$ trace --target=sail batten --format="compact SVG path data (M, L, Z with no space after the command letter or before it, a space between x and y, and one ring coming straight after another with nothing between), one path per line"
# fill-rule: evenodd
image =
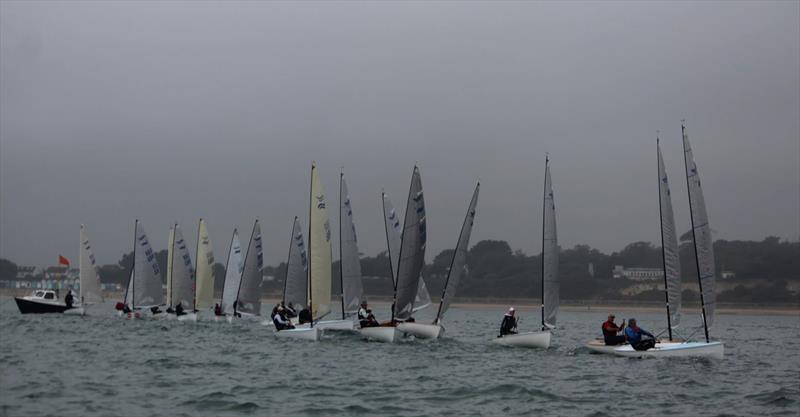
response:
M665 286L668 320L670 329L675 329L680 325L681 294L680 263L678 245L671 196L671 192L660 146L657 143L659 186L660 221L662 240L662 255L665 278Z
M247 250L244 258L240 286L238 290L237 306L236 311L255 315L259 315L261 310L261 286L263 278L262 274L263 268L263 259L262 238L260 224L257 219L254 224Z
M477 184L468 207L467 213L463 222L446 280L439 308L435 322L440 321L454 299L457 288L460 281L461 277L467 273L466 259L475 215L479 192L480 184Z
M79 299L81 304L95 304L103 301L101 289L101 285L95 258L89 240L85 231L84 225L80 226L80 241L79 276L80 290Z
M357 313L363 294L363 288L361 280L361 269L355 225L353 217L353 212L347 184L342 173L340 177L340 232L340 270L342 293L342 300L343 317Z
M220 306L222 311L226 314L233 314L234 311L233 304L236 299L241 280L243 267L242 260L242 253L241 246L237 229L234 229L229 249L229 253L226 265L225 278L221 302Z
M416 165L413 172L407 203L400 246L395 301L394 318L401 321L410 318L413 313L414 303L418 292L420 275L424 261L427 233L424 198L422 188L420 172Z
M283 301L288 305L290 304L297 310L308 307L308 292L307 283L308 263L301 222L295 217L293 223L289 252L287 262L287 266L284 287Z
M697 167L685 128L682 125L684 155L690 210L698 280L701 291L701 299L706 337L708 341L708 328L712 327L714 321L716 304L715 283L715 265L712 236L703 193Z
M542 301L543 305L542 312L542 323L544 327L552 328L556 326L556 318L559 307L559 298L560 286L558 277L559 255L559 250L557 238L556 217L551 174L548 160L546 166L543 207L543 230L542 269Z

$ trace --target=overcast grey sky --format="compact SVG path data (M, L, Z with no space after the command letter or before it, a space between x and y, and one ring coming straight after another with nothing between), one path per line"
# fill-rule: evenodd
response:
M165 248L169 223L179 221L190 244L194 246L197 218L207 218L218 261L223 261L234 224L248 237L255 216L261 218L268 264L284 260L294 214L307 226L310 163L317 160L332 208L338 207L338 171L343 166L351 191L361 250L371 256L385 247L379 197L382 186L403 209L414 161L419 163L426 195L429 235L427 259L454 244L476 179L483 183L472 241L502 239L530 254L540 250L542 188L545 152L551 153L560 242L566 248L582 242L609 252L636 240L659 241L655 132L660 129L679 230L689 230L679 122L686 118L716 239L761 239L769 234L797 240L800 232L800 2L636 2L632 3L330 2L1 2L0 7L0 255L22 264L51 265L60 252L77 262L79 223L85 223L100 263L113 263L132 246L134 217L142 220L156 250ZM338 209L328 212L335 226Z

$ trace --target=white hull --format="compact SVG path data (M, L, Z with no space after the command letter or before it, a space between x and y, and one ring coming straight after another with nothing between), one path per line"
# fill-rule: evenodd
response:
M665 342L661 343L656 343L655 347L645 351L635 351L632 346L628 345L614 349L614 354L627 357L709 357L717 359L722 359L724 355L724 346L722 342Z
M280 338L287 338L305 340L316 341L320 341L321 330L316 326L312 328L308 328L298 329L299 328L277 331L275 331L275 335Z
M421 339L437 339L443 336L445 330L443 326L434 324L406 323L398 323L397 329L407 335L411 335Z
M180 316L176 316L178 321L183 321L196 322L198 319L198 314L196 313L188 313Z
M608 354L614 354L614 349L625 346L623 345L606 345L603 339L593 339L585 344L585 347L593 353Z
M494 343L506 346L533 348L540 348L547 349L550 344L551 335L550 331L539 331L537 332L532 332L507 335L495 338L492 343Z
M343 320L337 320L319 321L315 326L322 330L347 331L353 331L356 329L354 320L350 319Z
M394 343L395 341L400 339L400 332L397 328L393 327L382 327L371 327L361 328L359 331L362 337L367 339L372 340L388 343Z

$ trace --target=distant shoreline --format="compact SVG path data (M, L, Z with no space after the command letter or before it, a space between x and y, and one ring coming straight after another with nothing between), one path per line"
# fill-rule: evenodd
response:
M579 312L583 311L607 313L612 312L620 314L624 312L661 312L665 310L662 303L643 301L611 300L562 300L560 309L564 311ZM718 303L716 313L724 315L755 315L800 316L800 304L783 304L755 303L751 304L733 303ZM451 305L462 308L489 310L502 310L512 306L517 309L532 310L541 308L537 299L499 299L495 298L479 299L457 299ZM0 288L0 296L7 296L11 297L29 295L33 289L18 289ZM391 298L384 296L368 296L369 304L387 307L391 305ZM699 303L684 304L682 308L684 312L696 314L700 313ZM262 298L262 305L271 305L280 301L275 294L269 294ZM120 292L105 292L105 300L119 300L124 295Z

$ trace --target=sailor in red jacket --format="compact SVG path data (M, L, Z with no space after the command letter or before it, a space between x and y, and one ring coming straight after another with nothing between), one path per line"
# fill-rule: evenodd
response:
M625 327L625 320L623 319L621 326L617 326L614 322L615 317L614 314L609 314L607 320L602 325L602 329L604 340L606 345L617 345L625 343L625 335L618 335L619 332L622 332Z

